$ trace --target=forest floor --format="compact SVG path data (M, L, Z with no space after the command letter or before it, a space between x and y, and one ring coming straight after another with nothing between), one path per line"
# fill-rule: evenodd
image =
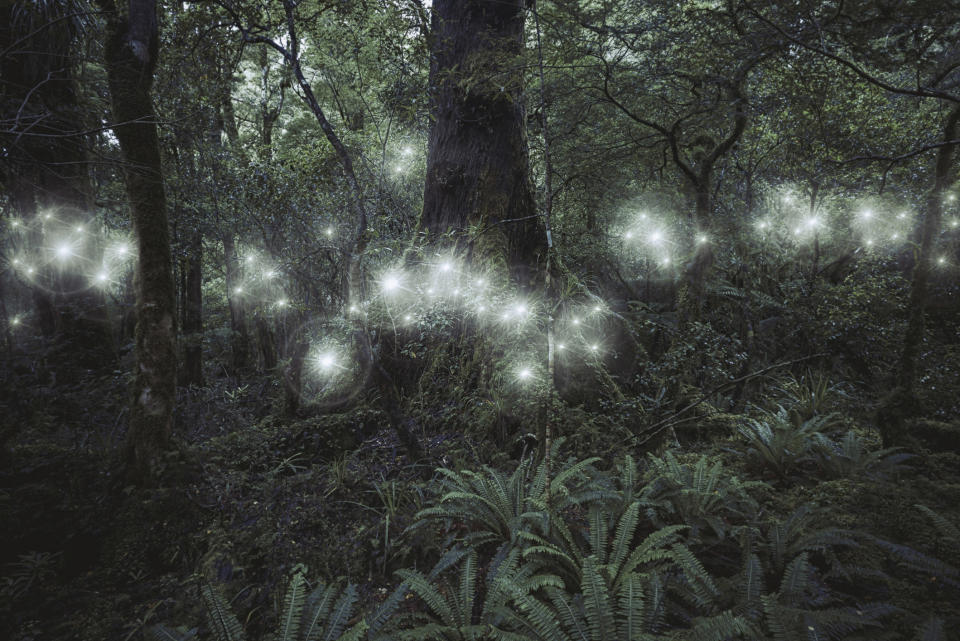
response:
M475 426L458 425L454 418L430 425L419 416L424 459L410 461L381 411L363 402L347 412L288 420L275 417L271 404L278 391L266 376L242 385L229 376L210 374L207 388L181 390L176 451L169 456L163 488L145 490L126 485L117 471L126 405L126 378L119 369L99 370L43 366L57 359L20 355L4 362L6 416L0 476L0 569L0 638L21 641L37 639L139 639L152 624L205 628L198 586L207 581L218 584L253 639L272 626L279 596L291 567L304 562L311 577L348 578L359 586L360 604L377 604L397 583L397 568L430 569L442 552L441 536L421 530L404 533L420 510L436 503L441 489L437 467L479 470L485 463L509 473L524 450L484 439ZM886 632L904 640L930 616L955 616L960 598L956 525L960 520L960 424L914 420L907 459L887 467L866 457L833 472L823 460L805 459L780 469L766 465L732 425L720 430L706 413L700 421L670 434L653 451L689 467L704 457L721 464L729 477L758 481L748 492L757 505L756 519L785 518L803 505L813 509L812 527L840 528L869 534L889 545L887 556L867 558L863 577L852 574L844 580L861 584L860 597L887 603L903 615ZM857 420L863 413L851 399L838 396L830 414L876 452L879 438ZM563 451L577 458L600 454L600 468L613 468L626 452L620 437L598 434L601 451ZM650 474L652 455L633 450L642 472ZM885 581L876 584L867 571L882 573Z

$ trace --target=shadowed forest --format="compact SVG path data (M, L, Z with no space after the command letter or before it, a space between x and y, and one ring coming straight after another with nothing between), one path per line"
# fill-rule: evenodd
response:
M960 641L960 2L953 0L0 0L0 638L15 641L403 641Z

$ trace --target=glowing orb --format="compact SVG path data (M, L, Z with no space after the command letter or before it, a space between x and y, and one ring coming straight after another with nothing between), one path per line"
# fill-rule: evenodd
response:
M950 225L951 228L955 228L959 226L960 226L960 221L959 221L955 219L953 220L951 220Z
M358 309L359 308L355 305L350 305L349 310L350 313L357 313Z
M35 269L32 267L28 267L26 271L27 275L31 275L35 273Z
M594 352L598 351L599 349L599 345L597 344L594 344L590 345L590 350Z
M13 258L12 260L12 264L14 265L18 265L20 263L20 259L18 258Z
M556 346L558 350L564 350L565 348L565 344L561 343L558 343L557 346Z
M412 319L411 315L408 314L403 316L403 318L405 322L410 322Z
M18 220L14 220L11 222L11 226L14 228L15 228L19 227L19 222Z
M764 230L768 228L770 224L766 221L760 221L758 224L759 229Z
M413 150L410 146L404 146L401 153L406 156L408 156L412 154Z
M640 213L640 217L643 221L644 220L647 218L647 214L645 213Z
M321 370L327 371L333 368L336 364L336 360L333 354L329 353L320 354L317 358L317 363Z
M956 200L956 196L954 194L950 194L947 199L948 199L948 201L952 202Z
M47 220L49 220L51 218L51 214L49 213L48 213L44 215L44 219Z
M657 245L661 243L663 239L663 234L659 231L654 231L649 235L648 239L651 244Z
M481 313L485 311L486 311L486 306L481 304L477 307L477 311Z
M865 240L865 244L868 248L869 247L873 246L874 242L872 239L869 239Z
M125 244L121 244L116 250L119 255L125 255L129 252L129 247ZM253 261L253 256L247 258L248 261Z
M805 225L809 228L814 228L818 227L820 223L819 219L815 217L811 217L805 221Z
M96 279L98 283L104 283L108 281L109 279L109 274L106 272L101 272L97 274Z
M708 239L706 235L700 235L697 239L697 243L699 244L703 244L708 242Z
M628 240L632 239L633 237L633 233L629 231L624 234L624 238Z
M902 212L897 215L898 220L899 219L905 219L906 217L906 213Z
M946 262L946 258L942 256L937 259L937 263L941 265L944 265Z
M281 299L276 302L277 307L281 308L285 307L288 303L289 302L285 299Z
M74 230L78 233L83 233L84 229L83 226L77 226Z
M573 318L572 320L572 324L575 325L579 325L581 322L582 321L578 318Z
M238 295L242 294L243 292L243 288L238 286L234 289L234 293Z
M899 239L899 234L897 233L893 233L890 239L895 241Z
M398 290L401 286L401 282L399 276L392 274L385 276L382 282L382 288L385 292L389 293Z
M331 227L327 227L329 228L326 228L325 233L326 236L331 237L333 234L333 230Z
M525 304L519 303L515 305L513 310L514 314L518 316L523 316L527 314L528 310Z
M595 305L593 309L593 310L595 313L599 313L602 309L600 305Z
M270 270L264 273L264 277L268 279L273 279L276 275L275 271Z
M662 261L662 265L665 266L669 266L670 264L670 259L668 258L664 258Z
M484 288L486 284L483 278L475 280L475 286L478 288Z
M872 219L873 215L873 214L872 210L868 209L861 211L861 217L866 220Z
M527 380L531 378L533 374L530 368L524 367L518 371L517 375L520 380Z
M446 261L442 263L441 262L440 269L442 272L450 272L453 268L452 264L448 261Z
M56 254L59 259L65 260L71 257L73 253L72 248L69 244L62 244L56 248Z

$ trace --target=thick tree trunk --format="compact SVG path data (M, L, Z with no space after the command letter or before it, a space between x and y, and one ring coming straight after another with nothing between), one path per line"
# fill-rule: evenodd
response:
M953 179L955 144L946 144L938 148L934 184L927 197L926 210L921 230L919 256L913 271L910 291L908 324L897 369L894 390L878 410L877 421L886 447L902 440L905 420L916 413L918 403L915 390L917 367L917 359L925 328L925 313L928 301L928 284L935 262L935 245L942 225L944 196ZM943 142L955 140L960 127L960 105L954 105L944 124Z
M529 177L528 151L522 95L522 63L525 1L519 0L436 0L433 5L433 61L430 74L434 120L430 135L421 226L433 241L469 249L475 261L510 268L523 284L528 284L538 258L545 250L543 226L538 220Z
M109 30L106 48L107 70L115 123L114 130L124 156L124 174L138 247L136 355L137 359L129 426L126 443L128 471L132 481L143 483L154 483L161 473L162 453L169 448L176 395L175 301L165 197L156 120L151 103L150 92L158 48L158 28L154 0L130 0L128 16L119 14L112 2L101 0L109 14Z
M203 385L202 362L202 339L203 335L202 318L202 237L198 230L192 239L189 254L186 263L186 284L184 292L184 316L183 329L184 351L184 363L182 381L183 385L193 385L199 387Z

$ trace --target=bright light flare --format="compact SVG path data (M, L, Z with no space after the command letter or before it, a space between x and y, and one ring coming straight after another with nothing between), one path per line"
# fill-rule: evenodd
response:
M864 220L868 220L872 218L874 214L872 210L868 209L866 209L861 212L861 216Z
M648 241L651 245L658 246L663 242L664 238L662 232L658 231L652 231L648 237Z
M333 228L331 227L327 227L325 231L325 235L328 237L332 237L333 235Z
M706 244L709 240L707 236L705 235L701 235L697 237L697 244Z
M532 370L528 367L521 367L517 372L517 378L521 381L526 381L530 380L533 376Z
M97 283L102 284L106 284L109 280L109 275L106 271L102 271L97 274L95 278Z
M402 280L399 274L390 273L383 277L381 284L381 287L384 293L392 294L401 288L402 284Z
M72 246L67 243L63 243L56 247L55 251L57 258L63 261L67 260L73 256L73 250Z
M337 365L336 358L331 352L326 352L317 356L316 361L317 365L322 372L329 372Z

